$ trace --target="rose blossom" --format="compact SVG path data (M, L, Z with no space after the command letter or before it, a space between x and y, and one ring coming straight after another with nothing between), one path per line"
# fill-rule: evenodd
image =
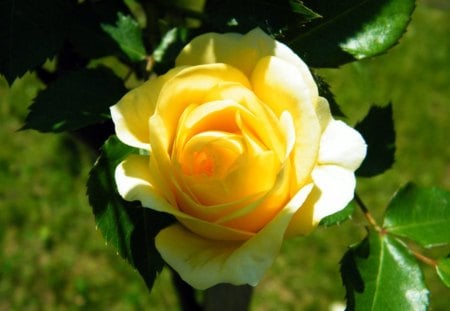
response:
M342 210L353 197L355 182L354 172L359 166L366 154L366 145L360 134L342 122L332 119L327 100L319 96L317 87L307 66L285 45L274 40L258 28L244 35L207 33L194 39L179 53L175 68L127 93L111 110L117 136L125 144L148 151L148 155L130 155L117 167L115 177L119 193L127 201L139 200L143 206L175 216L178 222L160 231L156 238L156 246L162 257L186 281L196 288L204 289L220 283L256 285L275 258L285 237L308 234L324 217Z

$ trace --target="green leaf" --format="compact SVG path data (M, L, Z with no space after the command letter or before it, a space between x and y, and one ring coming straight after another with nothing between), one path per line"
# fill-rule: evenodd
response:
M309 65L313 67L336 67L348 62L374 56L383 53L396 44L405 31L415 6L415 0L356 0L322 1L309 0L304 2L310 8L324 17L315 20L294 37L288 39L288 43L303 59Z
M289 2L293 13L296 13L307 18L309 20L311 20L322 17L320 15L304 5L302 1L298 0L290 0Z
M338 212L328 216L322 219L319 224L320 225L327 227L334 225L337 225L349 219L352 215L355 209L355 205L354 201L351 201L344 209Z
M398 192L390 202L385 214L383 226L388 232L394 234L411 239L425 247L431 247L444 244L450 244L450 192L436 188L418 188L412 184L408 184Z
M143 42L142 36L142 32L137 22L130 16L126 16L119 12L117 21L115 26L104 24L101 25L104 31L108 33L118 44L124 53L128 56L131 61L139 61L144 60L147 54Z
M425 285L422 272L418 263L403 244L388 235L382 235L376 232L370 231L367 237L359 244L350 248L344 256L341 262L341 274L346 290L347 310L426 310L428 305L428 291Z
M395 155L395 136L394 123L392 115L392 105L390 104L385 107L372 107L366 117L359 123L355 127L363 136L368 146L366 157L360 167L356 172L356 176L371 177L380 174L392 167Z
M154 245L154 236L172 220L168 216L139 206L137 202L125 202L117 192L114 177L115 168L127 155L137 152L137 149L126 146L114 136L106 141L102 149L102 153L90 173L87 185L87 193L95 218L97 226L101 231L108 244L113 246L121 256L137 269L150 290L157 275L161 270L164 264Z
M262 28L265 32L282 37L286 36L289 31L296 33L307 22L320 16L301 2L303 1L293 0L280 0L276 1L264 0L250 0L246 1L238 0L209 0L206 4L205 10L207 17L206 22L210 24L209 27L216 31L225 32L231 31L244 33L256 27Z
M318 87L319 93L319 95L327 99L330 106L330 109L333 116L338 116L342 117L346 116L344 115L334 97L334 95L331 91L329 84L320 76L313 72L313 76Z
M436 267L436 271L439 277L445 285L449 288L450 288L450 259L448 256L447 258L443 258L439 260L437 265Z
M109 107L117 102L126 91L122 81L109 70L104 68L97 68L95 69L84 69L70 73L58 79L47 87L48 88L40 92L30 107L30 111L26 119L23 129L34 129L43 132L54 132L71 131L96 123L110 119Z
M156 63L155 68L156 73L164 73L174 66L175 62L175 59L183 47L185 46L189 39L189 34L187 28L175 27L168 31L163 37L159 45L154 49L153 53L153 57Z
M40 1L28 0L14 1L16 0L2 0L0 4L0 74L3 74L10 84L18 77L42 64L49 58L53 57L62 46L70 17L70 4L65 0L44 0Z

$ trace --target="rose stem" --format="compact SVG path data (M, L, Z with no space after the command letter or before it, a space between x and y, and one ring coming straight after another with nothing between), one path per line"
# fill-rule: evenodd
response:
M363 214L368 222L376 231L381 232L384 230L381 228L373 217L364 203L357 193L355 193L355 200L358 205L363 213Z

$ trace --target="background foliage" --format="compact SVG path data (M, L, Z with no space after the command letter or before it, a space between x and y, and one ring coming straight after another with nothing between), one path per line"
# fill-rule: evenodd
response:
M114 252L112 248L105 247L100 234L94 230L94 222L84 194L84 184L94 156L90 150L71 136L64 134L56 136L43 136L34 132L12 133L22 126L30 100L43 85L32 75L28 74L8 88L5 80L1 81L0 96L1 139L5 143L0 152L0 164L3 172L0 181L0 207L4 215L0 219L0 241L3 251L0 255L0 309L15 309L70 308L74 306L104 309L111 306L121 309L143 308L150 305L157 310L177 310L177 305L166 270L157 281L154 291L148 297L144 282ZM411 179L424 186L438 185L450 189L450 182L448 137L450 120L448 105L450 77L446 69L450 62L449 22L450 14L444 2L421 2L402 44L385 56L344 66L339 70L320 70L332 87L341 108L353 125L363 118L372 103L387 103L392 101L397 137L396 161L394 169L372 179L360 179L359 192L378 219L396 189ZM360 241L365 232L360 214L355 213L355 221L325 230L321 229L306 239L295 239L284 244L283 253L257 289L253 305L254 310L326 310L333 302L344 302L344 290L340 283L338 262L350 244ZM431 303L435 310L445 310L450 295L430 269L425 268L428 282L432 292ZM85 24L74 23L67 31L74 42L87 39L80 32L98 38L92 43L105 42L114 50L114 42L103 33L91 32ZM96 58L102 55L101 47L79 44L86 47L82 52ZM94 19L82 6L76 14ZM437 249L429 255L447 254L449 249ZM116 17L111 14L108 25L116 25ZM125 59L130 56L124 55L116 46L118 58ZM185 35L181 30L173 33L181 38ZM160 60L160 70L169 65ZM112 68L120 74L120 64ZM61 43L54 37L53 45ZM115 62L104 58L103 63Z

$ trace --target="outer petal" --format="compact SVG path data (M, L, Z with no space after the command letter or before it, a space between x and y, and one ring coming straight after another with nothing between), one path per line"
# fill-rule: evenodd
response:
M204 34L193 39L180 53L176 60L176 65L193 65L219 63L224 63L232 65L248 75L252 72L254 66L260 57L267 55L273 55L275 49L276 41L267 35L258 28L245 35L234 33L221 34L215 33L210 33Z
M226 63L236 67L249 76L260 59L267 56L275 56L288 62L296 66L301 75L305 77L307 83L311 88L316 85L305 63L286 45L275 40L266 34L260 28L256 28L244 35L233 33L222 34L214 33L208 33L194 38L181 52L176 60L176 65L193 65L217 63Z
M328 124L321 138L318 162L321 164L329 164L341 166L349 170L354 171L360 166L366 154L367 145L361 135L358 132L341 121L332 120Z
M173 225L161 231L156 238L156 246L165 261L177 271L184 280L196 288L205 289L220 283L228 283L236 285L247 284L255 286L260 280L265 272L273 262L281 246L286 228L294 213L306 198L311 190L312 185L308 185L302 189L276 217L254 237L243 243L211 240L202 238L185 229L179 225Z
M315 167L312 173L312 178L315 186L305 203L298 211L293 218L286 233L286 236L304 235L312 231L322 218L337 212L344 208L353 198L356 183L353 171L348 170L339 166L331 165L324 165Z
M148 120L154 111L159 94L164 84L183 68L179 67L172 70L164 75L146 82L142 85L130 91L116 104L110 108L111 114L115 127L115 131L119 139L126 144L138 148L149 149L149 139Z
M312 177L315 185L322 192L319 198L315 203L313 218L317 224L323 218L339 211L345 207L353 198L356 184L355 178L353 172L341 167L332 165L323 165L315 168L312 173Z

